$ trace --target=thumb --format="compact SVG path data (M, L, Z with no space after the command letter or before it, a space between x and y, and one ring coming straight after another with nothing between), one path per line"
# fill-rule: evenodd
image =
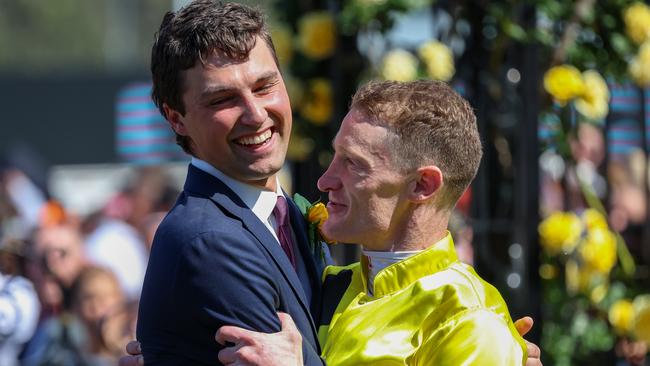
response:
M533 319L530 317L526 316L515 321L514 325L520 335L523 336L527 334L532 328L534 323Z
M298 332L297 328L294 322L289 314L281 312L278 312L277 314L280 320L281 324L281 328L282 332L291 331L293 331Z

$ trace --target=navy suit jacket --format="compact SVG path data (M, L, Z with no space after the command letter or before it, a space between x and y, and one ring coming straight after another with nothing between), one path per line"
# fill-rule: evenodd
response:
M314 259L308 246L304 219L293 202L288 200L291 221L297 243L294 251L298 264L296 272L277 241L265 226L231 189L216 178L190 164L184 189L175 205L163 221L156 232L142 291L137 326L137 338L141 342L145 363L159 365L220 365L217 355L221 347L214 339L216 330L223 325L232 325L269 333L280 331L280 324L276 312L281 311L290 314L303 337L303 353L306 365L322 365L316 327L320 298L322 263Z

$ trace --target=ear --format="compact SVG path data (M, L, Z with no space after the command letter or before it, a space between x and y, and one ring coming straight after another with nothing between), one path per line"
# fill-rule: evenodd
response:
M166 119L170 125L173 130L178 134L182 136L187 136L187 132L183 120L184 116L182 114L171 107L166 103L163 104L163 109L165 113Z
M433 165L428 166L424 166L417 169L415 179L412 185L412 188L410 194L410 200L416 203L421 203L431 198L438 192L443 185L443 174L439 167Z

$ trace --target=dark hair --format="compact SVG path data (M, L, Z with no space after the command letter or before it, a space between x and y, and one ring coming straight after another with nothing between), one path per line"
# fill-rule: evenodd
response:
M440 204L445 207L453 207L473 179L478 169L482 154L482 147L474 113L469 103L444 82L424 80L409 82L383 81L370 82L362 86L353 97L351 108L359 111L395 132L396 138L388 141L396 166L409 170L431 163L437 165L442 171L444 184Z
M183 92L183 71L192 68L198 61L203 62L208 54L216 50L235 60L245 60L255 45L258 37L262 38L268 46L277 64L277 58L270 34L266 27L264 16L260 10L236 3L224 3L214 0L196 0L177 12L166 12L155 38L151 56L151 70L153 82L152 99L162 114L166 117L163 106L165 104L184 115L185 109L182 98ZM189 137L176 135L177 142L187 153L192 154Z

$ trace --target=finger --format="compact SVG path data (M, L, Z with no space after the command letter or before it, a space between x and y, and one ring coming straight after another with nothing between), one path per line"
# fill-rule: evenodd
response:
M144 360L142 356L124 356L119 359L119 361L118 365L121 366L143 366L144 364Z
M540 359L541 353L540 349L536 344L526 341L525 340L526 343L528 356L529 358Z
M514 323L515 327L520 335L523 336L527 334L532 328L534 323L533 319L527 316L520 319L519 319Z
M281 323L281 327L282 331L298 331L296 326L292 318L289 314L281 312L278 312L277 314L279 318Z
M231 364L237 361L237 352L241 346L238 345L230 347L227 347L219 351L218 356L218 360L222 363L226 365Z
M239 327L233 326L221 326L217 331L215 335L215 339L218 343L222 345L226 345L226 342L236 343L245 343L250 344L254 338L255 332L244 329Z
M128 354L136 356L142 354L140 342L134 340L129 342L126 346L126 350Z
M526 361L525 366L543 366L543 365L540 359L534 359L528 358Z

